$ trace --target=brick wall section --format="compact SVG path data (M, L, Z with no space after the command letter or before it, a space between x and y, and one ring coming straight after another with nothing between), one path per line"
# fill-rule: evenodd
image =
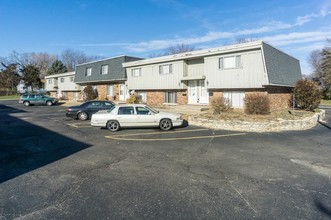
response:
M114 101L119 101L119 84L114 84L113 89L114 91L113 92L114 96L113 99L110 99Z
M180 105L186 105L188 102L188 96L187 98L188 93L185 91L178 91L176 95L177 95L177 103Z
M98 100L106 100L107 96L107 85L103 85L105 84L101 85L97 85L98 96Z
M101 85L97 85L98 96L98 100L105 100L118 101L119 99L119 84L112 84L113 86L113 95L115 96L108 96L107 93L107 86L111 84L103 84Z
M271 107L271 110L280 109L285 109L289 107L290 103L291 96L292 92L292 89L288 88L283 88L279 87L281 88L269 88L267 91L269 95Z
M147 95L147 104L152 106L156 106L161 105L164 103L164 92L156 91L148 91L146 97Z
M211 93L214 95L211 96L209 95L209 105L211 105L212 101L213 98L218 97L222 97L223 95L223 91L217 90L212 90L214 91L209 91L209 94Z
M147 91L147 104L152 106L156 106L163 105L164 103L164 92L166 91ZM177 104L180 105L186 105L188 102L187 94L186 90L184 91L178 91L176 92ZM143 91L138 91L141 92L145 92Z

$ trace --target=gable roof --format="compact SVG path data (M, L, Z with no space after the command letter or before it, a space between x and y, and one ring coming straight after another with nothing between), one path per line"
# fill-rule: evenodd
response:
M127 62L139 60L143 59L141 58L134 57L128 56L119 56L117 57L109 58L77 65L76 67L75 82L78 83L86 83L99 82L110 81L125 80L126 78L126 73L125 68L122 67L122 63ZM101 74L101 69L103 65L108 65L108 74ZM91 68L91 76L86 76L86 70L87 68Z

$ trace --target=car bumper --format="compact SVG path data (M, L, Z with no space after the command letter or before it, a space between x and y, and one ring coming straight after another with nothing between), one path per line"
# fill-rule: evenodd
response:
M66 117L77 118L77 113L75 112L67 112L66 115Z
M173 127L177 127L182 126L183 122L183 120L175 120L177 121L172 121L172 123Z
M91 120L91 126L102 127L106 127L106 125L104 123L96 121Z

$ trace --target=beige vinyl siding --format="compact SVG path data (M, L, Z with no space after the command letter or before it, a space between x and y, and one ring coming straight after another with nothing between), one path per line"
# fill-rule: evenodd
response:
M253 51L238 53L208 57L205 58L205 71L206 79L208 82L208 88L260 88L264 85L268 84L267 75L264 68L262 54L260 49ZM239 68L226 69L219 69L219 59L223 57L230 56L236 56L240 54L241 64Z
M186 63L187 74L186 72L185 76L190 77L199 76L203 76L204 74L204 59L202 58L201 59L187 60Z
M139 90L166 89L182 89L184 85L180 82L183 75L184 69L184 61L176 61L178 62L162 63L154 64L150 65L136 66L131 68L127 68L127 73L128 73L131 73L132 69L141 68L141 77L133 77L129 74L127 75L128 77L127 84L129 89ZM159 74L160 69L159 65L165 65L168 64L172 64L172 73L168 74Z

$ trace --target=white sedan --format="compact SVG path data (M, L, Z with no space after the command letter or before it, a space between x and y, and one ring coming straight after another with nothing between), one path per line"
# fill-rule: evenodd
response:
M115 105L108 110L103 110L96 113L92 115L91 122L91 126L105 127L111 131L117 131L121 128L126 127L158 127L165 131L169 130L173 127L180 126L184 123L181 115L172 113L160 112L146 105L140 104L124 104L122 105Z

